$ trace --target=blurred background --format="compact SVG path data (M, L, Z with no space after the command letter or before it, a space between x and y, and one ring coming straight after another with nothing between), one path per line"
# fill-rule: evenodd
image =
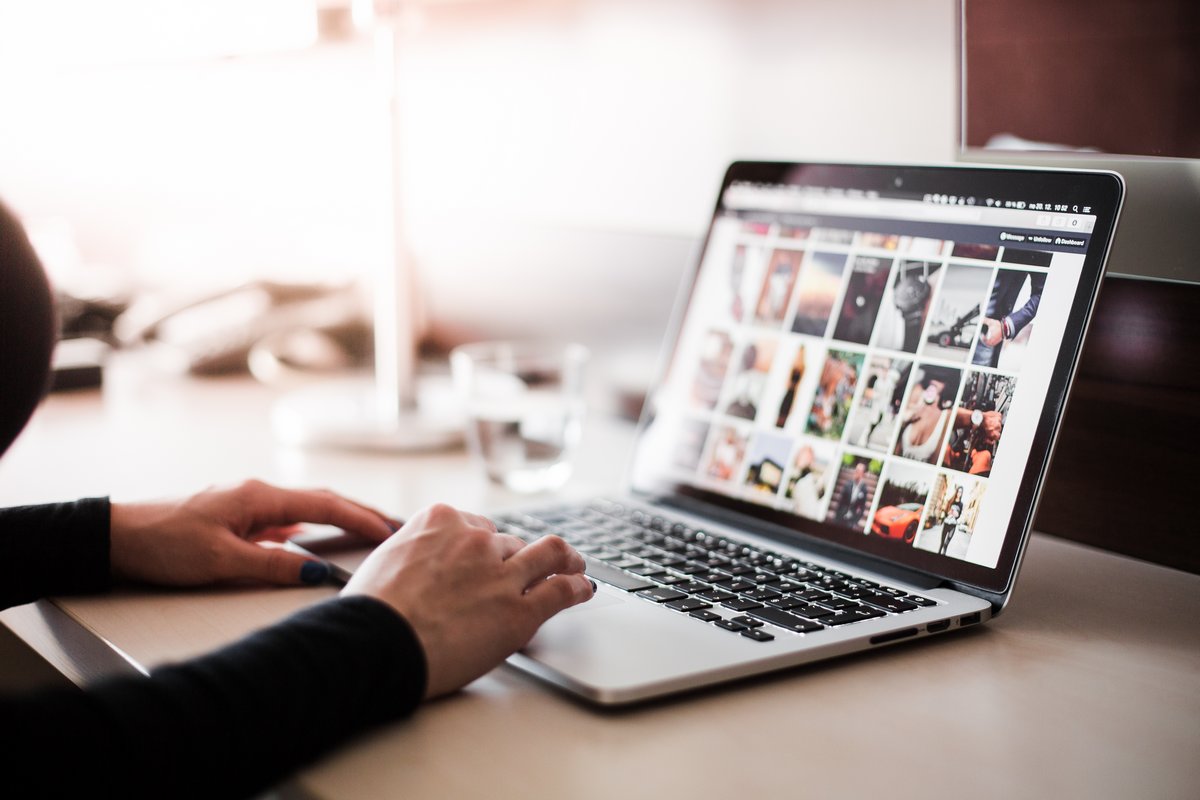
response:
M704 232L723 169L733 158L945 161L957 147L956 1L770 2L766 0L416 0L402 4L396 71L402 110L395 135L401 166L405 226L430 321L454 338L546 334L589 342L658 341L689 258ZM0 195L25 218L60 286L84 293L160 287L203 293L258 278L287 282L340 282L369 277L386 142L368 9L337 0L40 0L36 3L4 0L0 14Z

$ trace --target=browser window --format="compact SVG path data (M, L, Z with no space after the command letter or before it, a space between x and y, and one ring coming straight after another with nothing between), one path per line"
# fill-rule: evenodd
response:
M997 565L1097 219L1084 208L1043 200L888 193L732 182L726 188L703 255L693 293L656 407L651 447L644 447L635 468L643 473L918 550L991 568Z

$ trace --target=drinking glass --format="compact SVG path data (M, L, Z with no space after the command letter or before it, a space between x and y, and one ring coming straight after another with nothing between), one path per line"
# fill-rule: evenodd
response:
M462 397L466 413L468 444L491 480L517 492L536 492L558 488L568 480L581 433L585 406L583 384L588 352L582 345L533 342L499 341L463 345L452 351L450 359L455 383Z

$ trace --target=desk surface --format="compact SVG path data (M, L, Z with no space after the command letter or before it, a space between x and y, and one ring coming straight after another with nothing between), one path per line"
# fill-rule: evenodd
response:
M1195 797L1200 790L1200 578L1043 536L1034 537L1009 610L978 630L796 670L627 711L597 711L504 667L450 698L428 705L413 717L361 739L296 776L291 788L319 797L538 797L895 796ZM265 421L274 392L245 380L189 382L118 363L103 393L52 396L0 468L0 502L7 504L107 493L124 500L179 493L254 476L290 485L326 485L402 515L438 498L485 511L521 502L469 469L461 453L408 457L294 451L275 446ZM131 591L9 610L0 618L71 678L83 683L102 673L152 666L206 651L327 596L329 589L225 589L181 592ZM610 491L619 485L632 426L593 416L586 433L587 453L567 491L574 496Z

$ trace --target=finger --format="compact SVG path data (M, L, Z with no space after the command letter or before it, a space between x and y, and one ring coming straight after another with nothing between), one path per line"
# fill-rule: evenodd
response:
M351 498L347 498L343 497L342 499L352 504L369 513L379 517L389 524L393 532L397 530L403 526L404 521L396 517L389 515L374 507Z
M271 526L254 531L247 539L252 542L268 541L275 542L283 542L296 535L303 532L304 528L300 523L295 525L277 526Z
M277 585L320 584L329 578L330 570L327 564L278 547L264 547L235 539L228 555L227 572L231 578L249 579Z
M510 534L497 534L493 537L493 541L499 553L502 560L507 560L526 546L526 542L519 538Z
M264 527L279 527L305 522L333 525L376 542L382 541L390 536L393 530L389 522L378 513L331 492L322 490L296 490L284 489L255 481L250 481L238 489L246 512L250 517L250 529L256 531Z
M595 593L594 584L583 574L558 574L534 584L525 594L526 601L537 617L539 624L565 609L590 599Z
M536 580L560 573L582 573L586 567L583 558L562 539L551 534L523 548L511 556L506 562L523 588L532 585Z
M497 529L495 522L484 516L468 512L459 511L462 516L470 525L495 532Z

